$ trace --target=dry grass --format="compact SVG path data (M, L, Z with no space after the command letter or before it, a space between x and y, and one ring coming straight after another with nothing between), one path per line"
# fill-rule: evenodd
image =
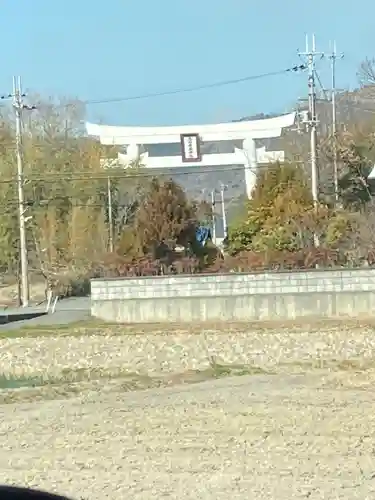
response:
M24 401L67 398L98 390L105 391L127 391L142 390L157 387L165 387L180 384L192 384L224 377L250 375L271 374L259 367L235 364L231 365L224 365L213 362L206 370L190 370L186 372L166 375L162 377L150 376L138 373L131 373L125 370L81 369L64 369L59 377L34 377L30 378L21 376L8 377L4 375L0 376L0 404L9 404Z
M182 384L193 384L223 377L232 377L246 375L266 375L292 373L311 373L320 370L330 375L325 383L340 384L363 384L365 380L375 380L375 358L325 359L316 358L309 360L304 359L287 362L279 362L270 370L266 370L260 366L237 364L222 364L208 355L209 367L201 370L177 370L162 376L148 376L147 374L130 372L120 367L106 368L101 366L94 368L64 368L61 372L31 378L22 373L12 377L0 376L0 403L12 403L22 401L65 398L92 392L117 390L124 391L131 391ZM371 318L360 320L337 320L297 322L268 322L207 324L173 325L150 324L146 325L129 325L109 324L94 320L80 322L67 325L44 325L27 327L17 330L0 330L0 338L83 337L98 336L109 337L131 335L137 335L216 334L281 334L286 336L300 332L321 332L334 333L360 331L374 332L375 320Z
M344 360L326 359L318 359L318 358L311 361L303 360L299 360L278 364L279 369L283 369L288 372L291 371L300 371L304 373L317 369L321 370L340 371L355 371L362 372L375 369L375 359L348 359Z
M170 496L192 498L215 498L233 495L237 498L297 498L322 496L334 498L371 498L373 464L366 462L374 428L373 407L373 387L375 382L374 321L365 319L361 321L334 321L285 324L161 325L110 325L93 321L60 327L46 326L1 332L3 337L31 337L2 341L2 371L15 376L0 377L0 403L3 415L1 432L4 436L3 480L55 489L75 497L142 498ZM174 362L170 371L154 370L152 364L158 354L164 363L173 350ZM192 339L184 352L174 352L175 343L185 343L184 334L202 334L202 338ZM237 359L251 364L224 364L220 359L233 362ZM215 349L204 348L204 333ZM171 339L154 339L153 334L171 335ZM145 335L135 338L113 338L133 334ZM243 338L236 346L236 331ZM205 489L208 484L212 486L211 496ZM300 491L294 491L295 485L301 485ZM186 364L186 359L193 360L195 364ZM44 375L31 378L36 372Z
M287 363L281 363L272 370L266 370L258 366L238 364L223 364L212 362L208 368L200 370L192 370L160 376L150 376L140 373L132 373L126 370L84 369L64 369L58 376L36 377L18 376L8 377L0 374L0 404L11 404L26 401L60 399L78 396L98 391L103 392L136 391L159 387L165 387L178 385L193 384L226 377L235 377L249 375L273 375L289 373L310 374L315 371L326 372L325 386L360 387L371 384L375 379L375 359L365 361L353 359L343 361L331 360L316 360L312 362L298 361Z
M92 319L64 325L40 325L26 326L18 329L0 330L0 339L9 338L59 336L63 337L70 336L91 336L95 335L110 336L137 335L141 334L150 335L161 335L180 334L199 335L203 333L226 334L231 333L268 334L272 333L285 335L308 331L314 333L323 330L331 332L343 330L359 331L365 329L370 332L375 331L375 318L370 317L359 319L348 318L336 319L311 319L283 321L226 322L217 323L165 324L156 323L148 324L114 324Z
M17 306L18 302L18 286L14 282L9 284L2 284L0 287L0 307L12 307ZM42 282L30 283L30 299L37 302L45 299L45 284Z
M3 438L2 444L1 481L28 485L62 493L74 498L146 499L150 498L213 499L223 498L277 500L329 498L347 500L374 498L373 431L374 427L373 392L352 390L322 389L322 376L309 377L239 377L191 386L128 394L120 391L67 399L62 402L43 401L1 406L3 416L0 428Z

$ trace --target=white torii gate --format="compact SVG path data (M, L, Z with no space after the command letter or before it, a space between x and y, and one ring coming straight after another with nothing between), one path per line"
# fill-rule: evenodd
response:
M86 122L86 130L88 135L97 137L103 145L127 146L126 154L119 153L117 163L125 168L132 161L139 159L144 168L167 169L191 166L198 167L211 167L225 165L244 165L246 192L249 199L255 185L257 168L258 164L265 164L277 161L284 161L284 151L267 152L264 148L256 148L256 139L280 138L283 129L292 126L295 121L296 113L292 113L272 118L257 120L204 125L169 126L159 127L131 127L99 125ZM216 142L230 140L242 140L242 149L235 148L233 153L201 154L200 150L201 142ZM181 143L182 154L178 156L153 157L147 153L140 153L140 146L154 144L174 144ZM108 161L104 163L107 167L111 165Z

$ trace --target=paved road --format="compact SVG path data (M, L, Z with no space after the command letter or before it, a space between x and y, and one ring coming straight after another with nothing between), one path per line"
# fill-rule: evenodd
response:
M18 329L25 326L46 325L62 325L84 320L90 318L90 297L82 297L80 298L70 298L58 301L54 314L50 314L29 320L19 321L3 325L0 325L0 330ZM11 308L4 310L0 310L0 314L5 314L23 312L41 311L45 310L46 305L42 304L41 306L31 307L25 309L19 308Z

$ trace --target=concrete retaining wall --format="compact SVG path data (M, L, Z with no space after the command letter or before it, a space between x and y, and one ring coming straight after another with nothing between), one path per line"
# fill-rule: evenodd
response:
M108 321L131 323L164 322L274 320L281 320L305 317L333 317L346 316L355 317L372 314L375 309L375 269L347 270L335 270L282 273L204 275L145 277L140 278L96 279L91 281L91 312L93 316Z

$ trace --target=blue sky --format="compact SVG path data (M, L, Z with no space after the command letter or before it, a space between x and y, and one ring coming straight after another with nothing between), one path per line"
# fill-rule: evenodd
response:
M0 93L11 91L12 74L21 74L26 89L48 95L72 96L84 99L110 99L204 84L282 69L300 62L296 50L304 49L305 33L316 33L317 49L329 51L329 41L336 39L338 50L345 52L345 60L338 62L338 86L354 88L357 84L356 71L361 60L375 55L375 38L373 24L375 16L375 1L363 0L359 3L339 0L317 0L313 2L266 0L259 2L252 0L109 0L105 2L97 0L1 0L0 30L3 48L0 80ZM151 99L88 106L88 118L112 124L135 125L168 125L225 121L260 112L288 111L297 98L306 94L306 74L281 76L198 92ZM329 85L329 62L320 61L319 66L324 84ZM306 12L309 5L313 11L311 15Z

